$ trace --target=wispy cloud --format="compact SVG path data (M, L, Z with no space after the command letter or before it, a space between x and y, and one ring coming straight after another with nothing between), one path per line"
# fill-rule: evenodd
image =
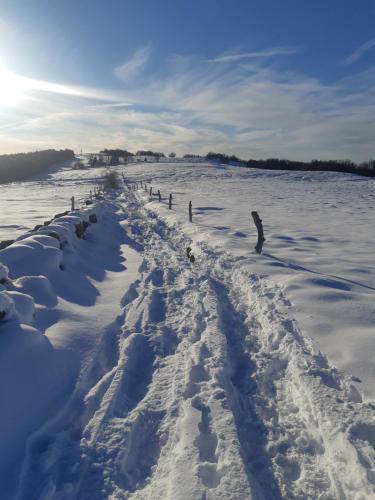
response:
M297 49L288 47L281 47L279 48L274 48L266 50L260 51L239 53L227 54L208 60L208 62L221 63L235 62L246 59L261 58L268 58L277 56L281 56L294 54L299 51Z
M10 71L6 68L0 66L0 83L1 97L5 104L10 94L17 102L17 96L20 98L30 97L35 93L49 93L58 94L97 100L110 101L114 101L122 105L124 98L123 94L117 91L70 85L63 84L41 80L31 78L16 74Z
M120 102L118 103L99 104L93 105L91 107L92 109L96 109L115 108L124 108L132 106L132 103Z
M352 64L356 62L367 52L371 49L375 47L375 39L371 39L366 42L356 49L355 51L342 61L343 66L344 65L348 65Z
M118 66L114 70L114 74L121 80L126 82L135 77L139 74L149 58L151 50L151 46L147 46L137 50L129 60Z
M70 147L93 151L106 147L125 147L131 150L150 148L166 151L205 153L209 150L217 150L246 158L287 157L292 159L331 158L350 158L362 160L373 156L373 138L375 134L375 81L371 76L341 80L331 85L323 84L319 79L280 69L280 65L275 66L268 60L257 58L246 64L209 64L201 60L176 57L163 72L156 74L138 73L137 86L126 80L121 91L113 92L101 89L84 89L75 86L51 87L37 83L31 99L19 106L18 114L0 114L0 150L9 152L44 147Z

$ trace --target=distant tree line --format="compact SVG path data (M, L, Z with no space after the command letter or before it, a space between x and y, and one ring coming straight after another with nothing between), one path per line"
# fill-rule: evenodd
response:
M311 171L327 171L349 173L373 177L375 176L375 160L371 160L358 164L350 160L313 160L309 162L295 161L279 159L269 159L265 160L249 160L246 166L251 167L278 170L288 170Z
M160 152L156 152L149 150L138 150L135 154L126 150L122 149L104 149L100 151L100 154L107 156L111 158L110 165L114 165L119 163L119 158L128 158L136 156L153 157L158 160L161 158L165 158L165 154Z
M156 158L160 158L165 157L165 154L160 152L154 152L150 150L140 150L136 152L136 156L152 156Z
M111 158L111 163L112 165L117 164L119 163L119 159L120 157L125 158L132 157L135 155L134 154L126 150L120 149L103 149L100 153L106 156L112 157Z
M69 149L59 150L51 149L47 150L25 153L0 155L0 183L4 183L23 180L29 177L43 172L51 166L66 161L75 159L74 151Z
M228 155L220 153L208 152L205 159L210 160L218 161L221 163L239 162L244 163L244 162L234 155Z
M251 168L257 168L275 170L313 171L327 171L347 173L351 173L366 176L375 177L375 160L371 160L358 164L350 160L313 160L309 162L297 161L273 158L262 160L255 160L251 159L247 161L242 160L233 155L229 156L221 153L216 153L210 152L206 155L206 159L217 161L221 163L227 163L236 162L240 163L244 166Z

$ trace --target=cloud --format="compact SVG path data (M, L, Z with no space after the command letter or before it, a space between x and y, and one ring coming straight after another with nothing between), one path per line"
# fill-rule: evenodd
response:
M119 108L130 107L133 105L131 103L121 102L118 103L99 104L97 104L90 107L94 109L115 108Z
M114 74L121 80L126 82L134 78L139 74L149 58L151 50L151 46L147 46L137 50L133 55L131 59L118 66L114 70Z
M34 79L16 74L8 70L7 68L0 65L0 84L1 98L0 103L4 105L12 101L16 102L21 99L31 97L36 93L51 93L96 100L109 101L116 101L110 105L125 105L123 101L124 97L122 93L116 91L93 88L62 84Z
M363 44L358 48L350 55L342 61L343 66L344 65L348 65L352 64L356 62L367 52L374 47L375 47L375 39L370 39L372 40L369 40Z
M227 54L216 58L210 59L206 62L223 63L234 62L246 59L261 58L267 58L284 55L289 55L294 54L298 51L296 49L287 47L280 47L261 51L240 53L234 54Z
M87 151L96 151L105 147L124 147L133 151L146 148L183 153L191 152L204 154L211 149L248 158L284 157L293 159L338 158L367 159L373 155L373 137L375 133L375 81L369 73L367 78L352 76L329 85L301 73L287 71L260 58L255 58L248 63L235 65L211 64L201 60L173 57L162 73L140 75L136 85L125 85L121 92L72 86L54 87L54 92L38 85L39 90L33 90L31 98L19 107L17 113L0 114L0 150L10 152L35 149L39 147L70 147Z

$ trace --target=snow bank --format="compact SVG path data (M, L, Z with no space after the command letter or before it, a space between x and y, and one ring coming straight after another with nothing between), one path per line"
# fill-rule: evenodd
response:
M37 231L30 232L21 236L11 245L0 251L0 286L2 290L0 306L0 320L7 320L16 316L20 322L26 324L32 324L35 311L35 303L51 307L57 303L56 293L50 279L59 284L59 274L63 272L65 267L64 258L65 253L69 251L71 259L78 250L80 239L85 236L85 232L90 225L98 220L105 209L105 202L97 202L96 204L75 212L71 215L59 216Z
M1 291L0 294L0 321L5 321L10 319L16 315L16 311L14 302L7 292Z
M80 372L88 366L91 352L95 350L103 332L121 310L120 302L126 283L126 276L137 273L137 266L125 275L120 272L128 269L123 265L122 246L127 235L119 222L119 206L108 201L102 200L71 215L62 216L37 230L21 236L14 244L0 252L0 276L7 279L1 286L0 305L4 312L0 327L0 405L2 409L0 417L0 481L3 498L13 498L20 479L20 472L28 438L63 408L73 391ZM49 445L45 442L38 445L36 454Z
M56 278L64 269L64 252L69 252L74 255L78 248L80 240L93 220L97 221L99 213L103 212L103 203L98 203L73 214L56 218L48 225L43 226L37 231L27 233L21 236L11 245L0 251L0 311L0 321L6 321L13 318L23 324L32 324L35 312L35 303L49 307L56 305L57 299L55 290L50 281L51 278L56 284Z
M49 279L44 276L24 276L13 281L13 290L32 296L36 304L42 305L46 307L54 307L57 303L57 295Z
M11 245L0 252L0 262L8 267L10 278L14 279L23 276L47 276L64 269L64 251L75 251L78 247L80 238L82 238L87 228L91 223L89 218L101 211L100 206L100 202L94 206L75 212L71 215L62 216L52 220L48 225L41 227L38 231L27 233L21 236Z
M50 282L51 277L58 280L58 274L64 271L64 252L69 252L74 254L77 250L80 240L91 223L89 218L98 220L98 212L102 211L101 202L76 212L72 215L68 215L56 218L50 224L43 226L37 231L27 233L21 236L11 245L0 251L0 285L2 289L0 303L0 321L5 321L16 317L20 323L32 325L35 311L35 303L43 304L49 306L56 304L56 294Z
M8 295L13 302L19 319L20 323L27 324L32 324L34 319L35 309L35 305L34 298L28 294L22 293L18 291L7 291Z
M40 275L49 275L50 273L63 268L63 252L54 245L39 242L37 236L34 237L26 238L20 242L15 243L0 252L0 259L9 269L9 276L13 279L27 275L33 276ZM54 243L54 238L49 237L49 241Z

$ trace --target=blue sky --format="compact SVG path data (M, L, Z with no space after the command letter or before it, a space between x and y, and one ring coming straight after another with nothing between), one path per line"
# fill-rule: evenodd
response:
M105 1L87 0L0 0L0 153L32 150L50 147L71 147L78 151L96 151L104 147L122 147L132 150L150 148L165 151L204 153L214 150L251 158L281 157L295 159L330 158L350 158L359 161L374 157L375 117L375 1L317 0L312 1L290 0L109 0Z

